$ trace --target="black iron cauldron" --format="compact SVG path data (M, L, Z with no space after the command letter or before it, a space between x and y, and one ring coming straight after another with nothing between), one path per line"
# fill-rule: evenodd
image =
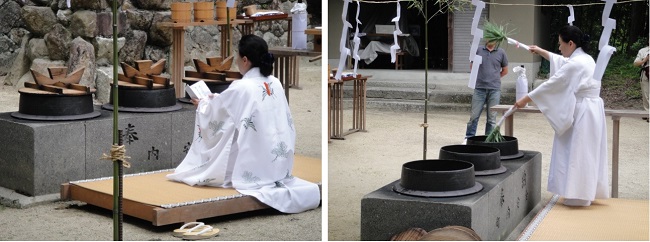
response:
M418 160L405 163L402 167L401 180L394 185L393 190L401 194L424 197L450 197L468 195L482 190L483 186L479 183L475 181L474 164L465 161L455 160Z
M475 136L467 139L467 145L479 145L492 147L496 148L500 150L501 160L505 160L514 159L520 158L524 156L523 152L519 150L517 138L510 136L502 136L506 140L502 142L485 142L487 136Z
M479 176L499 174L506 172L506 168L501 165L500 150L494 147L475 145L448 145L450 146L445 146L440 149L439 159L446 159L467 161L474 165L475 175Z

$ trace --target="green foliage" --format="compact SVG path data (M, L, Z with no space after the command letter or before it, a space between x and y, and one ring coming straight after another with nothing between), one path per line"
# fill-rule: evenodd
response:
M500 132L500 126L496 126L489 134L486 138L485 141L487 143L503 142L504 140L504 139Z
M610 59L602 80L602 87L609 89L623 91L627 99L636 99L641 98L641 91L639 80L640 74L639 69L641 68L633 66L633 63L635 56L615 53Z
M515 31L511 30L509 31L506 26L500 25L487 21L486 20L483 26L483 39L484 39L486 43L496 42L497 47L499 46L501 42L506 41L507 41L507 37L513 33Z
M638 51L639 50L647 46L648 46L648 37L643 37L639 39L637 41L631 45L630 49L632 50L633 54L636 54Z

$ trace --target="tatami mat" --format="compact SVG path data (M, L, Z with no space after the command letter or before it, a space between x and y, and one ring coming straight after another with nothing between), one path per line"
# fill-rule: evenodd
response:
M520 238L520 240L537 240L552 241L559 240L566 241L571 240L590 241L605 240L626 241L630 240L641 241L648 241L649 237L649 205L648 200L632 200L616 198L597 200L593 202L591 206L587 207L569 207L562 204L563 200L554 197L540 212L534 220L528 226Z
M220 197L242 196L234 189L199 186L189 186L183 183L174 182L167 179L165 176L173 171L165 171L147 174L128 176L123 179L123 197L132 201L157 206L161 206L165 204L176 204L191 201L198 201ZM293 176L312 182L317 183L321 183L321 160L319 159L296 155L294 161L294 165ZM89 182L74 182L75 185L106 194L112 194L113 188L113 179L105 179Z

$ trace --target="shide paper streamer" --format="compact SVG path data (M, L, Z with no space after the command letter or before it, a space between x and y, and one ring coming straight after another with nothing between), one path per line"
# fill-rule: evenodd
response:
M485 3L481 1L477 0L472 0L472 4L476 6L472 24L471 33L474 36L472 44L470 49L469 60L473 61L472 68L470 75L470 79L467 87L474 89L475 87L478 71L478 69L482 62L482 57L476 54L478 47L479 42L483 35L483 30L478 28L478 24L482 10L485 8Z
M363 24L359 21L360 5L359 1L356 1L357 5L356 20L356 28L353 39L354 47L353 46L353 51L354 67L354 73L355 77L357 75L358 63L360 59L359 52L360 41L359 34L359 25Z
M350 55L350 49L347 48L345 44L347 39L348 28L352 28L352 25L346 20L347 16L348 6L351 0L344 0L342 15L343 26L341 35L340 44L340 56L338 68L335 77L336 80L341 80L341 76L343 71L345 67L345 63L348 55Z
M400 14L401 10L400 4L399 0L398 0L396 10L397 8L397 16L391 20L395 23L395 31L393 32L394 42L392 46L390 47L391 57L391 63L395 63L396 61L396 56L397 50L401 49L400 48L397 36L402 34L402 33L399 27Z

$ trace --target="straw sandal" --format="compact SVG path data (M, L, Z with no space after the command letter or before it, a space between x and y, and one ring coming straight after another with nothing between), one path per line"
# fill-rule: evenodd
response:
M190 222L185 224L178 229L175 229L173 232L173 236L176 237L181 238L185 233L190 232L194 229L204 225L204 223L202 222Z
M185 233L182 235L182 239L187 240L195 240L206 239L214 237L218 234L220 230L211 226L207 225L201 225L203 226L192 228L189 232Z

